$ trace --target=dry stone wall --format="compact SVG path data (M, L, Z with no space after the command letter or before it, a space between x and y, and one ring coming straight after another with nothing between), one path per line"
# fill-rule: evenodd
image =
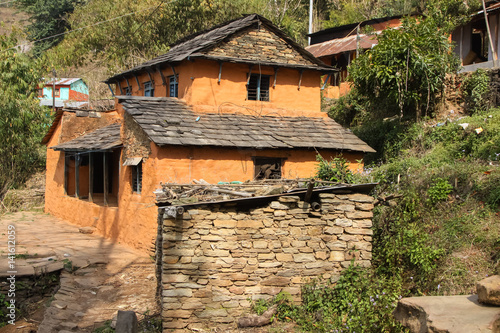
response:
M207 55L221 57L228 57L251 60L292 64L313 65L310 61L306 59L298 52L281 38L274 33L262 27L259 29L251 28L243 31L235 35L229 41L221 43L219 46L207 52Z
M300 300L301 286L310 278L319 277L335 279L345 267L349 265L352 258L359 265L370 266L372 243L372 220L373 198L363 194L340 194L324 193L319 195L319 206L314 210L297 196L285 196L261 206L243 210L232 204L214 204L188 210L181 218L167 219L160 208L160 227L162 231L161 292L164 330L226 325L235 327L237 319L249 309L251 300L270 298L282 291L289 293L296 301Z

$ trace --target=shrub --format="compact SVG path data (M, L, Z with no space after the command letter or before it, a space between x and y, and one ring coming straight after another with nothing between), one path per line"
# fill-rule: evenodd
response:
M465 108L470 114L475 113L479 111L486 110L490 105L490 80L489 76L486 71L482 69L478 69L478 70L469 75L464 78L461 88L462 97L465 103Z
M324 159L321 155L317 155L317 159L319 162L317 173L317 178L326 181L336 182L343 183L354 183L354 175L349 169L349 163L346 159L341 156L332 158L330 162Z
M402 328L391 316L399 296L400 283L397 277L389 279L379 278L369 269L359 267L352 263L349 267L343 271L337 283L317 280L307 284L302 289L302 305L296 306L294 311L288 313L301 327L304 331L323 332L401 332Z
M449 194L453 191L453 187L446 179L442 178L436 178L433 185L428 189L427 193L428 197L428 201L431 205L435 205L437 202L442 201L447 199Z

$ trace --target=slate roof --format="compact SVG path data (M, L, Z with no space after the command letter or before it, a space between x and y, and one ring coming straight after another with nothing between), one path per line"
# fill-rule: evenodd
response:
M67 142L49 148L59 151L84 151L107 150L116 148L122 145L120 137L120 131L121 123L116 123L111 125L106 126L84 135Z
M257 117L248 115L234 114L195 113L186 103L176 98L162 97L117 96L119 101L127 113L131 115L152 141L159 146L171 145L182 146L205 146L239 148L270 149L328 149L367 152L375 152L372 148L349 131L343 128L330 118L322 117L275 117L267 116Z
M284 64L281 65L285 67L292 67L303 68L326 71L337 71L331 67L326 65L284 34L281 30L272 24L272 22L257 14L252 14L222 24L205 31L200 32L186 37L174 44L168 52L144 63L136 67L116 75L106 80L105 83L113 83L120 78L154 68L163 64L174 63L178 63L187 59L203 57L203 53L211 49L232 35L255 24L263 24L299 52L302 56L311 61L311 66ZM220 57L219 60L224 61L224 57ZM244 63L249 61L247 60L241 59ZM280 65L278 62L273 65Z

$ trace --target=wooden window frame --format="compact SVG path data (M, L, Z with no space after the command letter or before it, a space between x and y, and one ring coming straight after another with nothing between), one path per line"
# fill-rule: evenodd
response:
M154 83L151 81L146 81L148 82L144 82L144 96L150 97L154 97Z
M173 75L169 76L168 77L168 84L169 90L168 88L169 97L178 97L178 83L179 83L178 79L178 75L175 76ZM173 94L172 92L173 89Z
M247 100L259 101L263 101L270 102L270 75L254 74L250 74L250 76L247 85Z
M252 157L254 164L254 180L275 179L282 179L283 177L283 168L286 158L276 157L254 156L256 157ZM271 177L268 178L266 177L261 176L261 166L265 164L275 164L275 163L279 164L279 178L278 178L271 173ZM274 172L274 175L276 175L276 172Z

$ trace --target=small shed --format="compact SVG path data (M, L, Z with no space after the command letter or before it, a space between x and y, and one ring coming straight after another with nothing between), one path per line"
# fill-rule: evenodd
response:
M289 182L271 184L254 183L211 185L202 184L186 187L182 193L195 192L215 195L215 201L187 203L175 186L166 185L156 193L160 200L158 214L157 265L158 291L161 302L164 329L202 329L208 327L218 327L235 328L239 317L248 312L252 301L271 298L281 292L289 293L296 302L300 301L301 288L309 279L318 278L336 280L343 269L353 263L366 267L371 265L373 198L367 194L377 184L349 185L342 184L318 188L296 188ZM226 198L220 199L221 195L237 195L237 199ZM270 193L265 196L257 193Z

